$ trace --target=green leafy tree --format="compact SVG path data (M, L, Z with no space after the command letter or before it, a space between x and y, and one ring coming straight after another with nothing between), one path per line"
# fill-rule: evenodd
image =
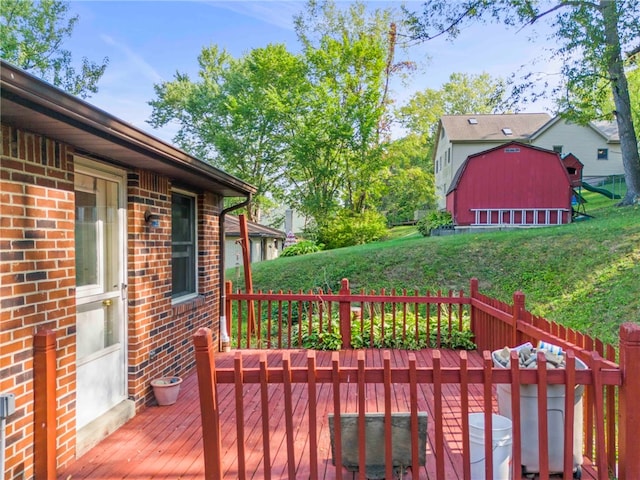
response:
M269 45L264 48L255 49L237 59L215 46L204 48L199 57L199 81L194 82L186 75L177 73L173 80L155 86L156 99L148 103L154 108L149 123L156 128L176 121L180 127L174 140L179 146L255 186L258 190L247 218L259 222L261 210L270 206L273 201L283 198L287 185L285 175L290 155L291 138L296 134L292 129L302 112L298 108L302 95L306 88L305 67L300 57L289 53L283 45Z
M394 28L390 11L382 10L367 11L363 3L352 3L345 9L338 9L335 3L310 1L304 13L296 17L296 30L303 47L308 69L308 79L311 87L306 98L306 106L294 144L292 166L290 173L294 188L293 195L298 201L298 208L321 224L342 207L359 214L371 208L380 182L372 182L371 178L377 178L384 167L380 142L388 129L389 77L401 69L400 63L394 63Z
M1 0L0 5L0 54L3 59L74 95L85 98L98 91L97 83L104 73L109 60L105 57L101 63L90 62L86 57L82 59L82 64L78 72L72 63L71 52L62 48L64 39L71 36L79 17L75 16L68 18L69 3L53 0L42 0L37 2L30 0Z
M383 185L381 197L379 201L379 210L385 214L388 223L392 225L413 221L416 210L427 210L435 207L435 194L432 161L428 154L428 149L420 135L410 134L404 137L389 143L385 150L385 158L388 166L384 172L381 181Z
M587 122L593 114L593 109L580 110L580 104L598 104L602 100L601 92L604 80L611 91L615 108L610 114L616 118L620 138L627 192L619 205L629 205L637 202L640 195L640 161L636 131L633 124L631 101L623 57L623 51L638 52L640 48L638 33L640 29L640 4L638 0L557 0L553 2L525 0L467 0L456 2L445 0L425 1L422 13L407 12L416 39L427 40L443 34L455 37L467 21L495 21L514 26L532 25L544 18L551 20L553 29L552 36L556 47L553 53L563 60L562 72L568 95L585 101L565 103L579 107L565 113L571 117Z
M505 83L502 79L492 77L487 73L476 75L461 73L453 73L440 89L428 89L414 94L407 104L398 109L397 115L402 125L411 132L422 136L428 148L430 155L435 142L434 137L439 119L444 115L498 113L505 98Z

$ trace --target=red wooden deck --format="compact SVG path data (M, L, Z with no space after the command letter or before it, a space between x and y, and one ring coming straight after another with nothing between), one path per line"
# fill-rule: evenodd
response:
M185 378L178 401L174 406L149 407L75 462L59 472L58 478L65 480L96 479L204 479L204 465L199 401L196 376L194 372ZM443 420L446 479L462 478L462 439L460 421L460 397L458 385L443 385L442 400L446 416ZM244 393L246 470L249 478L259 479L264 477L262 466L263 453L260 414L260 385L245 385ZM223 471L226 478L238 478L234 384L225 384L218 387L223 445ZM287 455L284 434L283 401L282 389L269 385L272 478L287 478ZM331 385L318 384L318 418L323 420L318 426L319 445L318 452L320 478L335 479L335 468L332 463L327 420L327 414L333 412ZM296 457L302 459L296 466L296 478L309 478L309 458L306 389L300 384L294 384L294 425L298 426L295 442ZM433 419L433 385L421 385L419 389L419 410L428 412L427 451L427 464L420 472L419 478L436 479L434 453L435 423ZM393 393L394 411L409 411L408 390L404 385L397 385ZM348 412L356 412L356 383L340 389ZM382 385L367 385L367 411L376 411L376 398L383 398ZM470 411L482 411L482 386L471 385L470 394ZM442 367L457 366L459 359L457 352L442 350ZM382 366L382 350L368 350L366 357L367 366ZM407 365L407 351L391 351L391 367ZM217 354L216 368L233 368L234 354ZM290 351L292 367L306 365L307 359L306 351ZM342 351L340 361L341 366L357 366L355 351ZM246 352L243 356L244 367L258 366L260 352ZM418 365L431 365L431 350L415 351ZM317 367L331 366L331 352L317 352ZM478 352L469 352L469 366L482 366L482 357ZM270 366L281 365L281 353L272 351L267 359ZM584 464L582 478L595 478L594 470ZM345 478L352 477L345 470ZM497 412L496 401L492 407Z

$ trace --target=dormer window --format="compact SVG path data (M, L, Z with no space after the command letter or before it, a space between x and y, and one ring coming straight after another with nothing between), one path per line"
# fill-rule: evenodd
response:
M476 118L470 118L469 117L468 122L470 125L474 125L478 124L478 122Z
M512 130L510 128L506 128L506 127L502 129L503 134L507 136L509 136L513 134Z

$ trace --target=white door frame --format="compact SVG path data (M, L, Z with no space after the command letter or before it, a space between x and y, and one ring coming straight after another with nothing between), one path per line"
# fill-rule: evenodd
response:
M101 163L78 156L74 156L75 172L117 183L118 187L118 197L117 220L119 228L115 247L117 251L117 258L111 265L103 264L104 269L113 268L118 270L117 275L110 279L116 285L106 285L90 286L86 288L76 286L76 305L79 316L84 311L91 309L93 304L99 302L112 304L117 307L113 314L118 315L119 344L104 349L96 355L90 355L84 358L82 362L75 361L78 368L104 355L121 349L121 359L117 363L118 371L121 367L122 382L117 382L117 392L110 394L111 401L116 405L128 397L128 373L127 356L128 351L127 328L127 250L126 246L127 232L127 178L126 171ZM76 416L78 430L86 425L87 420L77 407ZM76 344L77 353L80 345ZM102 415L98 414L96 418Z

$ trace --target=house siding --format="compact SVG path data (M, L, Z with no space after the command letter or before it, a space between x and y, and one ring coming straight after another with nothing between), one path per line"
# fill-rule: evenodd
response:
M538 132L531 131L520 138L506 136L499 140L494 136L490 139L482 139L478 137L473 137L473 126L469 126L469 133L460 139L454 135L453 142L441 121L439 128L438 141L433 159L435 171L436 199L439 208L446 208L446 194L458 169L468 156L475 154L514 140L549 150L553 150L554 145L563 145L562 156L572 152L584 165L583 174L585 181L589 182L590 177L599 177L613 175L622 175L624 171L619 141L608 141L590 126L573 124L557 117L545 126L541 126ZM597 160L597 152L598 148L608 148L608 160ZM449 150L450 162L447 162L447 154Z
M561 120L534 138L532 143L537 146L551 150L554 145L563 145L562 156L572 153L583 165L583 178L588 182L587 177L593 177L625 174L624 173L620 143L607 143L606 139L600 135L590 127L569 123L564 120ZM597 151L601 148L608 148L608 160L597 160Z
M0 184L1 305L0 330L0 392L16 394L16 411L6 422L6 479L34 479L33 338L37 330L48 329L56 331L56 418L57 464L60 469L76 456L76 329L74 147L2 124ZM217 333L219 324L220 249L218 220L223 200L216 193L196 190L198 246L197 256L198 296L187 301L171 304L171 179L150 171L129 169L127 173L127 300L128 396L138 412L154 402L149 380L159 376L187 374L194 366L192 336L199 327L207 326ZM159 227L151 227L144 222L144 213L148 208L160 216Z

